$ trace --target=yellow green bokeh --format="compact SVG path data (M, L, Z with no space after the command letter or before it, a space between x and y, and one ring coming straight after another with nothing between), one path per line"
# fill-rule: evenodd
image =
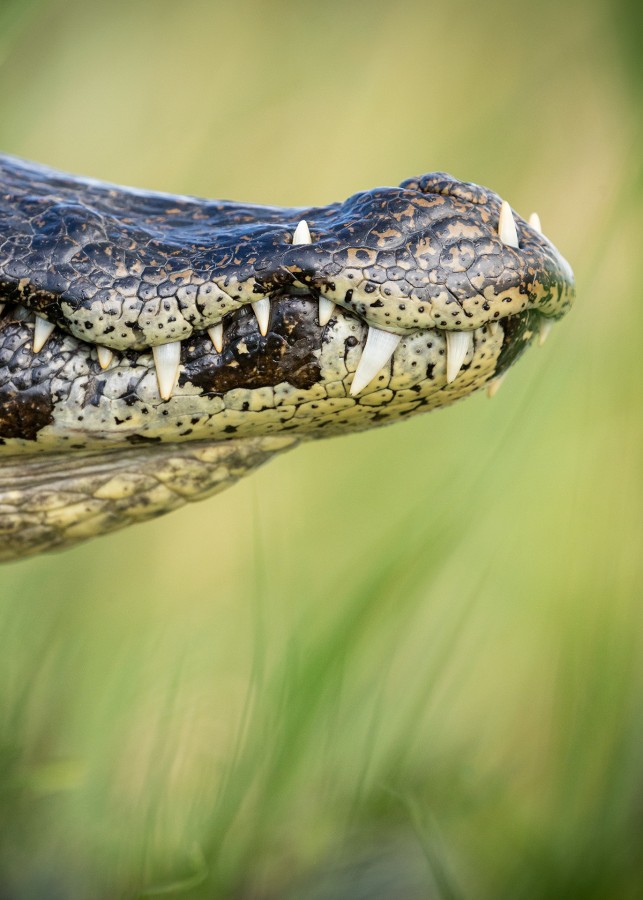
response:
M519 361L492 402L482 395L450 409L377 432L308 445L280 458L219 497L60 554L0 568L0 894L14 900L162 896L278 900L569 898L573 900L636 900L643 884L643 583L642 222L640 11L626 3L405 2L140 0L94 3L77 0L4 0L0 7L0 147L4 151L80 174L145 188L282 205L322 204L426 171L443 170L493 188L525 216L537 209L545 232L571 262L577 275L577 304L541 348Z

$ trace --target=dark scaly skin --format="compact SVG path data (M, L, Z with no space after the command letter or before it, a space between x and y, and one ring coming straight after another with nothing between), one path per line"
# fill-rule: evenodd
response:
M344 203L308 209L279 209L134 191L64 175L7 157L0 157L0 302L7 304L0 318L0 559L57 547L161 513L185 501L220 490L273 454L305 438L362 429L449 404L499 377L533 339L542 321L562 317L574 297L573 274L551 243L516 216L520 248L507 247L498 237L499 198L492 192L441 173L354 195ZM354 398L348 392L370 325L403 336L391 362ZM170 401L160 400L150 347L182 340L180 377ZM455 381L445 383L446 331L471 331L474 342ZM39 354L33 354L33 312L58 326ZM249 303L267 297L272 301L268 334L262 336ZM292 246L293 231L302 217L309 223L313 244ZM320 295L338 304L330 323L321 328L317 308ZM216 353L206 329L223 321L224 351ZM115 359L106 372L97 364L96 344L115 350Z

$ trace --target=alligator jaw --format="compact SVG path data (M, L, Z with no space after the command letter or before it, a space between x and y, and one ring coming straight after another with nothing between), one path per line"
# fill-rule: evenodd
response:
M448 405L486 386L494 393L504 373L530 343L547 338L548 322L565 314L575 296L572 270L542 232L537 216L526 223L494 192L438 172L410 179L398 187L374 188L322 208L283 209L148 193L77 178L0 155L0 501L0 531L5 559L59 546L173 509L179 503L220 490L267 458L299 440L361 430Z
M373 332L355 320L355 333L347 340L346 359L333 357L345 373L346 385L336 382L342 397L302 401L298 415L264 435L243 434L243 402L234 409L233 396L262 396L267 391L295 399L318 387L325 352L330 352L309 301L289 298L277 307L285 323L283 331L260 337L250 312L227 337L236 352L222 365L205 337L185 349L175 396L167 403L149 404L148 414L128 424L128 391L117 402L104 397L117 370L102 371L88 344L84 368L77 368L79 342L61 334L52 339L51 352L64 345L72 378L47 370L45 349L39 359L46 377L39 385L37 365L13 373L13 396L4 387L0 399L0 430L4 447L0 447L0 562L45 551L65 548L79 541L166 513L187 502L218 493L277 453L295 446L301 436L320 436L355 429L354 423L381 424L427 409L443 406L500 376L538 333L538 313L525 313L471 334L457 351L458 373L446 371L447 342L420 336L400 339L406 354L433 353L436 378L427 377L426 363L422 364L420 391L412 387L413 368L397 373L396 353L363 396L346 396L364 361L362 346ZM197 409L220 404L224 393L240 426L225 426L232 431L207 440L181 425L186 418L176 413L174 421L163 418L162 409L181 409L184 401ZM33 361L30 323L15 320L6 330L8 351L14 345ZM307 407L320 416L313 432L295 430ZM388 405L379 396L396 378L402 403ZM282 376L269 367L282 365L290 381L267 387ZM61 385L72 385L62 400L55 400ZM175 441L168 441L162 426L169 422ZM33 379L19 391L20 373ZM265 358L262 351L273 341L273 355ZM51 446L42 438L49 431L56 440ZM104 414L112 432L101 431ZM126 379L150 378L149 374L126 375ZM293 327L290 344L286 338L288 321ZM251 421L262 412L248 408ZM307 310L308 323L297 314ZM74 413L71 401L75 397L79 405ZM82 428L97 428L93 436ZM268 428L275 412L269 409ZM425 347L435 341L432 351Z
M156 517L190 502L218 493L264 463L274 454L294 447L297 441L292 435L232 440L225 442L199 442L161 446L144 444L134 448L81 452L74 455L72 466L68 454L43 454L25 459L16 457L0 461L0 563L43 552L62 549L89 538Z
M471 331L419 331L403 336L375 329L338 307L326 326L320 326L315 297L284 293L273 300L268 334L262 335L250 307L236 313L222 335L220 353L206 333L184 342L180 357L161 363L171 369L163 380L164 401L160 396L151 353L119 353L104 366L95 347L57 330L37 355L32 350L33 325L6 309L0 324L0 457L79 451L141 444L224 440L281 433L318 436L355 431L447 405L477 390L499 376L539 332L541 316L535 311L526 311Z

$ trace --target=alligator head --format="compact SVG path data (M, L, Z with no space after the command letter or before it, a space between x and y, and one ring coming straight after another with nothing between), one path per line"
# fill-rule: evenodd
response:
M361 430L449 404L484 386L493 394L506 370L532 341L544 339L553 321L565 314L575 296L571 268L541 231L537 215L526 222L492 191L438 173L354 195L343 203L320 208L280 209L143 192L73 177L2 156L0 174L0 559L56 548L160 513L220 490L276 453L304 439Z

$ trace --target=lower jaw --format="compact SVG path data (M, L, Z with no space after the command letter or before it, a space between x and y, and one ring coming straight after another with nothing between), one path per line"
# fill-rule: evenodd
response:
M184 341L178 380L171 399L161 402L151 353L128 352L119 356L105 372L99 366L95 348L57 330L37 356L32 352L33 324L5 318L0 329L0 454L55 452L201 440L213 441L287 433L303 437L318 437L364 429L451 404L504 374L537 334L539 315L532 311L517 314L492 326L477 329L461 370L451 384L446 383L446 343L444 331L421 331L402 338L393 358L363 391L353 398L348 392L366 340L367 326L338 307L326 327L319 326L317 306L311 297L280 296L272 301L269 331L262 337L251 309L239 311L226 329L222 353L217 353L206 333Z

